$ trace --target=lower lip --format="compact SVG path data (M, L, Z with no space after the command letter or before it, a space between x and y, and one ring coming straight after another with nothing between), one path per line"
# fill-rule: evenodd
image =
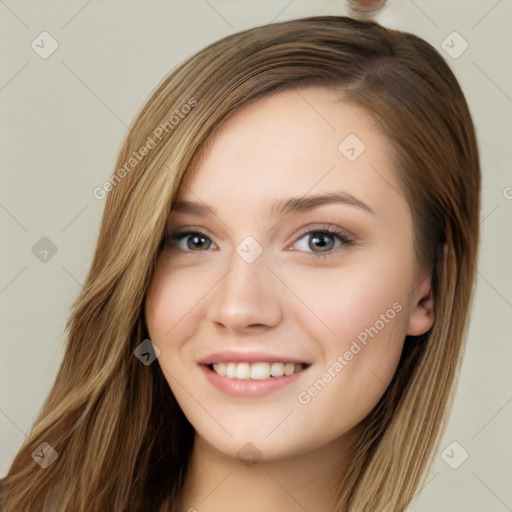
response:
M265 395L283 388L299 380L309 367L302 370L289 376L275 377L271 377L267 379L258 380L248 379L238 379L221 376L204 364L199 366L205 374L210 383L218 389L229 395L237 397L256 397Z

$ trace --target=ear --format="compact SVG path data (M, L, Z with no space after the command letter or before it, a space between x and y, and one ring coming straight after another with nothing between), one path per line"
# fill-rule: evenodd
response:
M425 333L432 327L434 320L434 305L431 281L431 276L429 275L424 279L416 289L412 292L413 298L407 331L407 335L417 336Z

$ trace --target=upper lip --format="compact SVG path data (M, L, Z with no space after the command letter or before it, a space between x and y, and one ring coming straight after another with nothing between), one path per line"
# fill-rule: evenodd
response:
M244 352L228 350L213 353L201 359L198 363L204 365L208 365L223 362L245 362L249 363L266 362L279 362L299 364L309 364L303 359L288 356L278 355L257 351Z

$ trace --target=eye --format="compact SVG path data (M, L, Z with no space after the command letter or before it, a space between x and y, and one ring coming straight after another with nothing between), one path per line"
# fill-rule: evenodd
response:
M165 236L165 244L172 246L187 252L196 252L205 251L211 248L217 248L210 238L201 232L195 232L191 231L187 232L171 232Z
M323 229L311 230L303 234L295 244L298 250L309 253L314 257L326 257L337 253L339 248L344 245L352 244L353 241L348 234L338 228L330 227ZM165 235L164 244L173 247L185 252L204 252L217 247L210 237L199 231L171 231Z
M315 257L326 257L337 253L339 248L344 245L353 243L353 241L347 234L340 230L332 227L329 228L310 231L301 236L301 237L296 243L298 250L311 253Z

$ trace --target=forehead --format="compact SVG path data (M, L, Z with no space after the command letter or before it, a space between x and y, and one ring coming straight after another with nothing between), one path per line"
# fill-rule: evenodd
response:
M393 167L391 145L379 129L376 120L361 108L345 101L341 95L321 87L282 92L263 99L235 113L221 128L210 146L197 164L187 175L178 195L181 200L199 201L222 207L228 201L236 203L245 209L259 208L268 212L268 204L286 195L301 196L342 190L379 209L382 202L388 200L403 201Z

